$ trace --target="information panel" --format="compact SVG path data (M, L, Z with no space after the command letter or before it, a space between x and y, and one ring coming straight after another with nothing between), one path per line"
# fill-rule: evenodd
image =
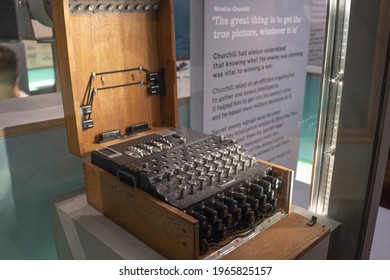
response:
M265 0L250 1L218 0L208 0L204 2L203 105L203 130L207 133L222 134L236 139L246 150L262 159L295 169L298 155L299 143L299 124L302 114L307 64L310 24L310 4L305 0L286 1L282 0L271 1Z
M321 69L323 57L323 48L325 37L325 28L327 12L327 7L326 0L311 0L312 4L311 9L311 24L309 44L308 63L308 71L316 73L321 75Z

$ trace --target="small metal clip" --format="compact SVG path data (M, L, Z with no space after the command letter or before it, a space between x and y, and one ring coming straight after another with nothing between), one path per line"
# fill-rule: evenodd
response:
M92 106L90 105L83 105L85 106L81 106L81 114L83 115L87 115L92 113Z
M94 125L92 119L85 119L87 120L83 120L82 123L82 129L84 130L89 129L94 127Z
M323 153L325 154L329 154L330 156L334 156L336 148L334 147L336 146L331 145L333 146L330 146L328 150Z
M312 216L311 220L308 222L307 221L307 225L312 226L315 224L316 224L317 220L317 217L316 216Z
M331 79L331 82L334 83L338 82L342 82L344 77L344 73L343 72L339 72L337 76L335 78Z

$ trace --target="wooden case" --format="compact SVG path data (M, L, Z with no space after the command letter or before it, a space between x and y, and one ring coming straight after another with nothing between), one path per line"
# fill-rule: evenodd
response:
M67 133L70 152L80 157L87 157L92 151L159 131L168 127L178 127L174 25L173 10L173 0L134 0L112 1L64 0L52 2L55 37ZM88 203L166 257L173 259L203 259L212 256L213 250L204 256L199 254L199 223L193 217L159 200L139 189L131 188L106 171L88 161L84 165L85 184ZM127 69L136 69L141 67L153 71L165 70L165 94L148 95L145 83L120 87L115 86L131 83L131 79L139 81L145 78L141 72L130 73L121 71ZM286 215L290 210L293 171L267 162L272 167L278 178L283 181L282 191L276 194L281 215ZM90 11L90 5L94 4L93 9L97 9L98 4L112 2L116 5L129 3L148 2L159 4L157 11L152 12ZM130 137L99 143L99 135L105 132L119 130L121 135L125 135L127 126L148 122L151 130ZM88 115L93 121L93 127L84 129L82 121L86 119L83 107L89 93L95 87L110 87L94 93L93 108ZM118 71L115 75L103 74L112 71ZM100 77L95 73L103 73Z
M96 138L103 133L119 129L122 135L126 134L125 129L134 124L147 122L152 130L164 127L174 127L178 126L177 103L176 66L173 8L173 0L156 1L160 4L156 12L120 12L116 11L103 13L75 12L80 4L84 12L94 1L80 1L64 0L52 2L54 27L60 78L69 147L71 153L83 157L87 156L93 150L106 146L108 143L97 144ZM85 104L91 73L104 73L112 71L118 71L142 67L151 71L165 70L165 94L151 95L147 93L146 85L135 85L98 91L93 100L93 110L91 116L93 123L93 128L83 130L81 107ZM94 81L92 87L107 87L136 82L142 79L137 71L133 71L135 82L129 77L128 72L112 75L102 75ZM117 143L122 140L113 140L109 145ZM157 2L152 0L138 2ZM135 1L120 1L126 3ZM98 3L93 7L97 9ZM119 1L110 1L115 3ZM102 81L104 77L104 86Z
M212 249L206 254L201 255L199 248L199 222L191 216L159 200L139 189L135 188L131 188L111 174L87 161L84 166L87 199L88 203L106 216L114 221L158 252L169 259L218 259L228 254L219 253L217 248ZM279 206L279 215L275 216L274 220L266 220L261 230L265 229L284 216L290 211L291 191L290 187L293 179L293 172L283 167L271 164L276 175L284 180L283 185L285 186L282 192L276 194ZM246 241L228 248L239 248Z

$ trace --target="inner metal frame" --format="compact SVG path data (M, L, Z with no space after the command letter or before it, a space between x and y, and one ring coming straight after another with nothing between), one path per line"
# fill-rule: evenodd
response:
M351 0L330 0L327 2L328 8L328 13L325 48L323 66L323 76L321 88L321 94L319 107L316 143L314 154L313 171L310 196L309 205L309 210L323 216L327 216L332 182L334 159L336 148L338 128L340 113L344 71L348 37L349 21Z

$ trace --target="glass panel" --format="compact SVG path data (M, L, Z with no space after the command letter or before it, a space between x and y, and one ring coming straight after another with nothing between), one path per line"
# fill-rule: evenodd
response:
M321 12L321 21L315 22L323 25L325 14L324 1L300 1L293 4L280 1L259 1L255 3L248 1L240 2L238 6L236 1L204 1L204 6L197 12L191 7L193 19L191 29L196 23L203 36L195 37L196 31L191 30L192 41L191 46L191 70L202 73L199 80L193 81L200 74L191 75L191 104L192 108L191 121L192 128L210 133L224 134L233 137L252 153L263 159L296 169L299 149L300 130L307 142L301 145L304 162L298 166L309 166L306 170L311 170L312 152L314 144L315 121L317 108L309 107L303 108L303 103L310 106L318 100L319 92L310 92L313 88L309 87L305 98L305 84L313 85L317 83L321 70L323 33L316 37L324 28L313 28L312 44L316 51L310 52L310 59L314 61L309 77L307 77L307 61L310 27L310 14L312 5L317 17ZM301 53L305 59L290 59L292 53ZM287 101L278 103L286 91L290 93L285 100L290 100L287 106ZM302 180L310 181L310 176L301 171ZM289 78L278 81L277 77L285 75ZM284 27L287 33L278 35L274 32L284 32ZM288 162L289 154L294 162ZM252 50L259 51L256 56ZM288 146L292 149L282 149ZM294 78L288 77L290 73ZM316 66L316 71L312 70Z
M305 94L302 120L299 125L301 130L300 135L299 155L296 173L296 180L303 183L308 186L310 185L312 176L312 168L314 153L315 140L318 116L318 107L321 88L321 74L308 73L306 81ZM304 201L302 206L307 205L308 201Z
M385 88L388 63L388 37L390 24L388 17L390 10L389 2L380 0L367 2L362 0L329 1L329 12L328 31L320 107L319 122L316 145L310 209L320 214L341 222L340 240L332 250L332 258L342 259L369 258L370 245L367 236L372 234L377 207L372 199L375 195L380 180L377 176L381 166L380 153L384 135L383 123L388 103L388 89ZM388 147L384 146L386 153Z
M327 9L328 4L326 0L311 0L311 27L309 45L308 64L302 120L299 125L301 130L300 135L299 155L296 172L294 187L293 203L306 209L309 205L310 187L312 177L315 141L317 129L319 106L321 91L322 69L324 53L324 46L326 31Z
M342 222L348 230L345 235L348 240L343 245L347 253L352 251L347 247L358 239L361 231L360 223L355 223L351 216L359 220L364 214L362 209L365 202L367 189L356 183L368 183L375 142L377 116L373 114L380 109L380 99L378 95L368 96L372 92L380 92L381 81L366 79L367 74L373 79L382 77L383 73L378 68L383 67L384 62L383 55L376 56L376 44L380 45L382 53L385 43L379 37L379 23L372 23L376 17L379 22L388 16L387 9L381 9L381 1L371 1L359 8L358 12L365 8L369 17L354 21L359 23L353 27L355 37L350 45L355 47L351 54L355 57L345 64L348 35L351 0L340 1L330 0L328 4L329 8L328 33L325 49L326 54L325 67L323 71L324 81L321 85L321 65L315 64L316 68L310 68L307 75L302 119L293 125L300 127L300 142L299 159L297 167L297 180L306 183L304 187L306 192L310 181L317 119L319 124L315 157L312 195L310 204L312 210L324 215L329 215ZM42 185L37 197L25 200L24 184L27 177L18 173L26 159L15 153L7 160L0 162L3 177L7 179L2 181L6 185L0 199L11 197L11 193L15 193L15 207L20 219L16 232L13 228L14 218L0 231L1 235L21 240L22 233L31 228L36 229L35 236L37 241L42 230L36 230L39 226L49 235L50 224L47 217L42 221L41 208L48 214L47 201L59 193L53 193L52 179L38 178L40 183L35 185ZM178 64L179 112L179 124L190 127L189 97L190 93L190 62L197 65L198 61L190 61L190 47L189 43L190 31L189 21L190 13L190 0L175 0L176 32ZM47 248L41 249L38 243L31 249L28 239L23 236L24 240L16 242L21 253L17 258L56 258L53 241L48 242ZM13 139L6 145L5 139L0 141L0 154L7 154L6 149L20 150L24 143L44 142L33 139L28 139L24 136ZM29 79L33 80L38 71L44 71L39 76L51 81L54 73L46 67L29 72ZM63 192L69 191L69 185L79 186L80 180L78 173L73 172L77 175L73 182L54 183ZM361 54L357 52L362 49L356 33L366 33L364 44L368 49ZM362 71L350 75L347 70L357 68L362 61L368 72ZM34 215L22 211L29 211L27 202L33 203ZM5 258L17 257L4 250L0 257ZM354 83L361 85L361 91L352 92L355 88L350 85ZM355 160L358 166L351 170L348 166ZM33 159L38 157L26 152L26 156ZM41 174L32 167L31 174ZM67 154L65 146L59 154ZM312 3L317 4L325 1L313 0ZM10 186L16 183L20 182L20 187ZM198 24L202 28L203 23L200 18ZM83 170L76 165L75 171ZM318 104L320 104L320 115L318 116ZM356 6L361 5L362 1L357 1ZM191 91L191 97L198 93ZM346 88L345 79L350 83ZM66 169L59 167L55 171ZM275 7L275 14L280 7ZM16 179L11 183L11 176ZM1 207L0 214L5 213ZM343 152L338 158L338 152ZM321 89L324 93L320 96ZM343 124L339 126L341 120Z
M296 179L295 188L300 195L294 197L294 203L307 208L309 201L309 187L311 179L314 148L317 120L320 91L325 30L326 15L327 13L326 0L310 0L305 3L305 12L310 11L312 16L310 20L311 25L306 83L304 97L304 103L302 111L302 118L298 124L294 124L295 127L299 126L300 132L298 161L296 167ZM202 57L196 57L191 59L187 56L189 53L189 44L188 46L189 35L194 36L193 31L190 29L188 15L190 11L190 1L181 1L175 0L175 6L176 34L178 82L179 110L179 123L184 126L196 128L197 124L194 123L200 114L194 114L191 119L189 115L189 106L199 106L195 104L202 102L199 98L203 81L193 82L198 88L192 88L191 91L189 86L191 74L189 70L203 71L197 64L202 64ZM204 19L198 15L196 10L191 9L191 15L196 17L197 25L201 30ZM203 48L202 42L203 38L197 37L193 37L191 42L199 41L198 48ZM276 8L272 13L276 16L280 11ZM202 8L200 12L203 16L204 11ZM188 98L191 94L191 104ZM191 67L191 63L196 65ZM275 7L279 5L275 3Z
M26 59L28 80L29 90L29 94L32 95L44 93L55 92L56 90L55 85L56 81L54 65L53 54L53 47L52 43L40 43L33 41L25 41L24 43Z

